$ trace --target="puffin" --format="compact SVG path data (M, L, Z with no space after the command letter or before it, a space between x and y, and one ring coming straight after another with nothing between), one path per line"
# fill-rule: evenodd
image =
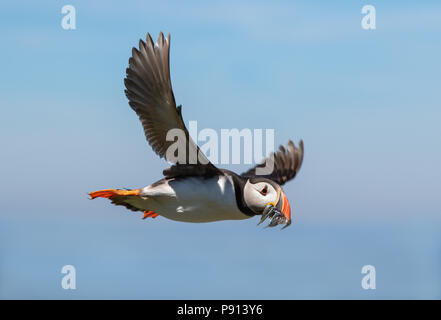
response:
M148 32L145 41L139 39L139 48L133 48L124 80L126 97L130 106L138 116L143 128L147 142L158 156L168 161L170 166L163 171L163 178L145 187L134 189L106 189L90 192L90 199L107 198L115 205L122 206L132 211L141 212L143 219L160 216L176 221L198 223L228 220L241 220L260 215L259 225L269 218L267 227L283 225L282 230L290 225L292 220L290 203L281 186L295 177L302 165L304 152L303 140L299 140L298 147L290 140L286 147L280 146L278 150L272 153L260 163L240 175L228 170L219 168L212 164L192 139L185 125L182 115L182 105L176 105L171 83L169 62L170 50L170 33L165 37L161 31L155 44ZM171 138L170 131L179 133Z

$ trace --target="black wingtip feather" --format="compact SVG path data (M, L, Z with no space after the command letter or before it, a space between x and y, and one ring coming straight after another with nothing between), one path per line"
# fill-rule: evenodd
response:
M304 147L303 146L303 140L299 140L299 148L297 148L292 140L288 141L287 148L280 146L278 151L273 153L267 158L258 165L252 168L246 172L241 175L246 178L257 177L264 177L272 180L276 182L280 185L282 185L296 176L301 167L303 160ZM272 173L265 175L257 175L257 168L261 168L265 167L267 161L273 161L274 165Z

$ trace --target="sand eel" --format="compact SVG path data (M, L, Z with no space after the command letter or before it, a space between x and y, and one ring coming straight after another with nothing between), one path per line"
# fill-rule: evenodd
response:
M143 127L147 141L157 154L173 164L163 171L164 178L146 187L132 190L110 189L96 191L89 193L92 199L99 197L110 199L113 204L124 206L128 209L144 213L143 218L155 218L159 216L178 221L199 223L226 220L236 220L247 219L257 215L262 215L259 224L269 218L269 228L283 223L284 227L291 225L291 208L281 185L294 178L301 167L304 150L302 140L297 148L291 140L285 148L281 146L277 152L273 153L260 164L240 175L230 171L218 168L211 163L190 137L181 115L181 107L176 105L171 83L169 64L170 34L165 38L161 32L155 45L148 33L145 42L140 40L139 49L133 48L125 81L125 92L131 107L139 117ZM167 133L173 129L179 129L185 142L185 151L176 157L176 152L167 152L175 141L167 138ZM272 168L271 172L264 168Z

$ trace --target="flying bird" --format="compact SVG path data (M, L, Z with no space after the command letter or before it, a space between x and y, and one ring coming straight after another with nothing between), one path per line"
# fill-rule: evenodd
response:
M283 229L291 224L291 207L281 186L296 176L302 164L304 151L303 141L301 139L298 147L290 140L286 148L282 146L259 164L240 175L228 170L218 168L211 163L191 138L182 118L181 107L176 105L171 83L169 66L170 34L165 38L161 31L155 44L148 33L145 41L139 40L139 49L133 47L131 56L124 81L129 104L141 121L147 141L154 151L162 158L169 160L170 156L168 151L174 142L167 138L167 133L173 129L179 129L183 134L186 150L182 155L173 161L171 166L163 171L164 178L148 186L137 189L105 189L89 193L92 200L98 197L110 199L113 204L123 206L130 210L143 212L143 218L155 218L159 215L172 220L197 223L225 220L239 220L261 215L259 224L269 218L268 228L283 224ZM197 157L191 157L196 151Z

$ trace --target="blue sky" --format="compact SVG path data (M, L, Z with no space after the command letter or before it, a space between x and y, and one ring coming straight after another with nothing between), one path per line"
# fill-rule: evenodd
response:
M435 1L354 1L318 2L298 1L244 2L212 1L162 2L46 1L3 1L0 5L1 62L0 87L2 159L0 169L0 298L394 298L441 298L441 223L439 197L441 175L440 104L441 6ZM275 128L275 145L304 138L306 153L301 173L285 189L294 211L294 225L283 232L256 228L257 220L192 225L165 220L143 221L139 217L103 201L88 201L87 191L109 187L140 187L158 180L167 164L151 151L144 139L141 126L125 100L123 80L131 50L148 31L155 37L160 30L172 33L171 74L176 101L183 106L184 120L198 120L198 128ZM377 291L361 290L361 267L367 263L377 266ZM61 266L72 263L77 269L77 291L61 290ZM69 31L61 29L61 7L67 3L76 6L78 29ZM361 29L361 7L366 4L376 5L377 29L369 31ZM239 172L247 166L233 165L226 167Z

